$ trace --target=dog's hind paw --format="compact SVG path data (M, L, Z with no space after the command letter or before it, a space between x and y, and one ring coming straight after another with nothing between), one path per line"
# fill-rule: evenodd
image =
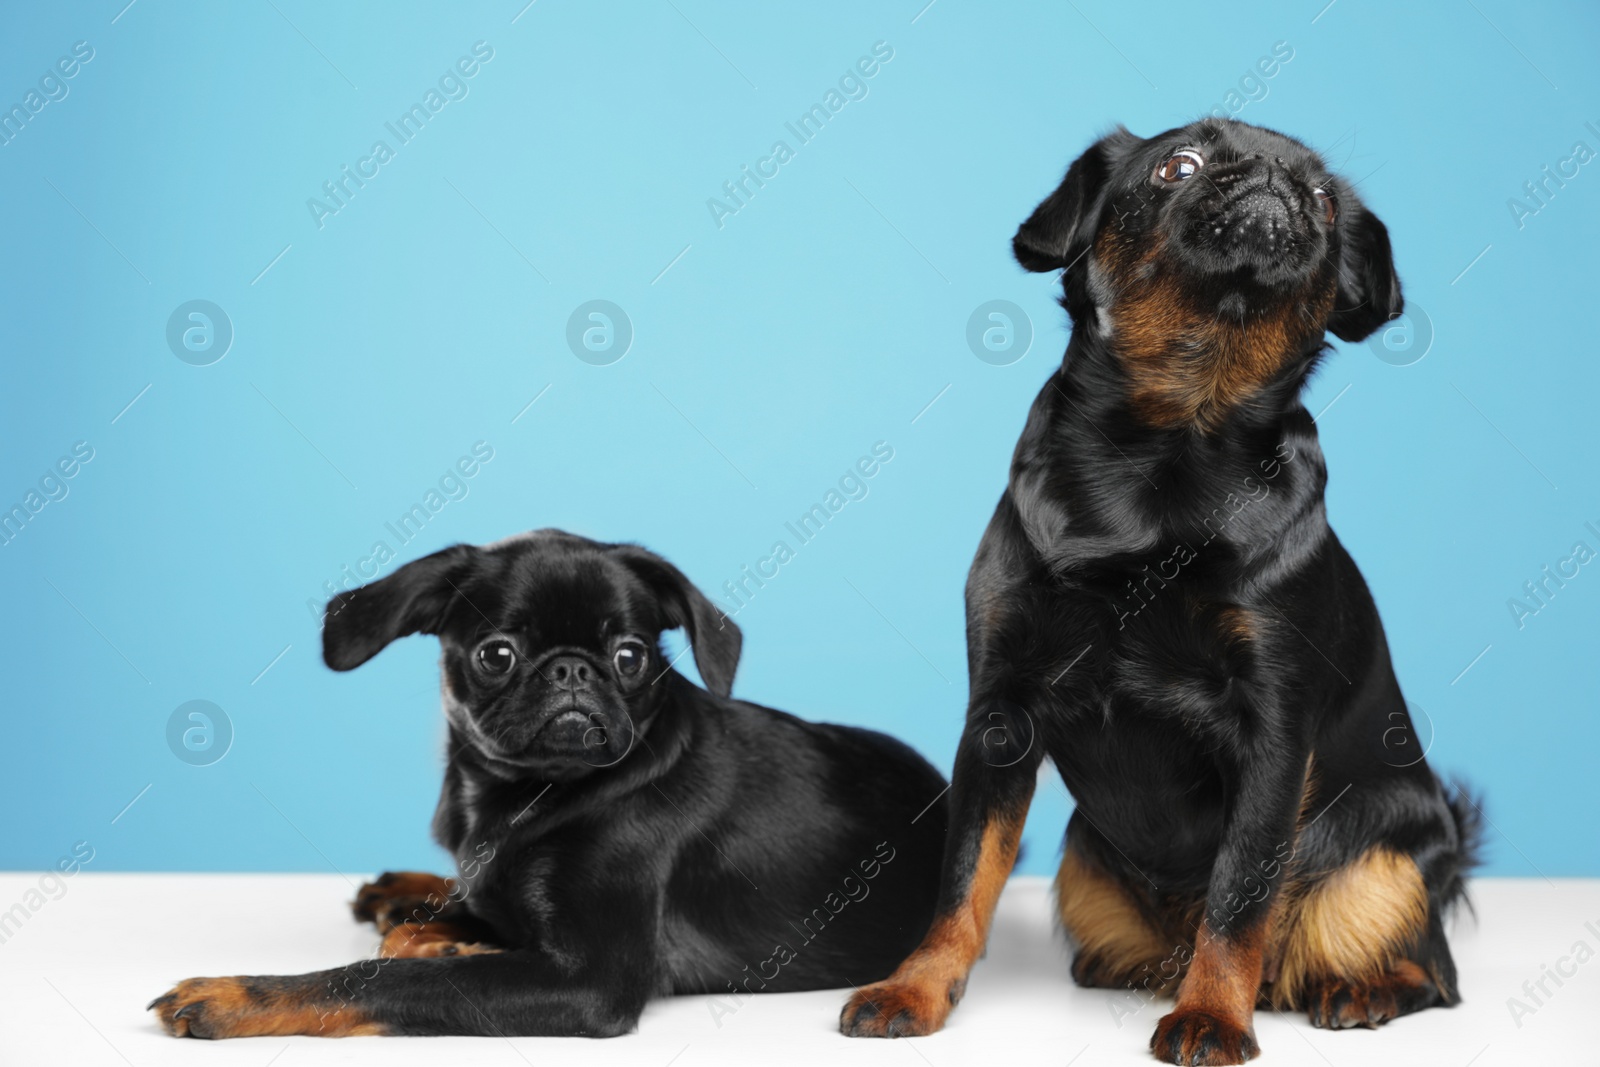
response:
M1402 960L1384 974L1372 981L1352 982L1337 978L1329 978L1312 987L1305 996L1305 1005L1312 1026L1330 1029L1362 1028L1375 1029L1394 1018L1441 1003L1439 989L1423 968L1414 962Z

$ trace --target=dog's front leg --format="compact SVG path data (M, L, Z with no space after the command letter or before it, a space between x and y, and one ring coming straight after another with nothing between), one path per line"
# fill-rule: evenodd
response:
M1016 860L1042 754L1031 719L1017 704L988 701L972 705L958 750L952 779L949 827L936 915L920 946L885 980L860 988L841 1011L840 1030L848 1036L902 1037L924 1035L939 1030L964 992L969 971L982 952L998 898Z
M490 1036L616 1036L634 1029L655 980L651 961L623 950L600 966L558 966L540 952L518 950L434 959L374 959L332 970L295 976L199 978L185 980L151 1004L166 1031L175 1036L218 1038L276 1035L347 1036L388 1034Z
M1263 960L1273 904L1281 887L1286 857L1291 850L1304 782L1305 754L1287 737L1260 737L1255 744L1239 752L1238 784L1208 888L1205 917L1196 931L1195 950L1177 994L1175 1009L1160 1020L1150 1043L1156 1058L1164 1063L1205 1065L1242 1064L1260 1053L1253 1031L1253 1013L1262 977Z

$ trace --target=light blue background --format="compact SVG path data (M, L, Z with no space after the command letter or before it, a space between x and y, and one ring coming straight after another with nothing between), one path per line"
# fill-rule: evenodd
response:
M1146 135L1212 109L1280 39L1295 53L1239 115L1323 146L1390 226L1408 294L1437 330L1427 358L1404 368L1343 344L1310 390L1332 469L1329 514L1375 590L1407 694L1433 724L1432 762L1486 791L1492 874L1600 875L1596 762L1600 566L1588 566L1519 631L1506 602L1600 523L1594 428L1599 164L1589 164L1519 229L1506 202L1581 140L1600 150L1596 8L1575 3L1185 5L892 3L808 5L787 13L700 0L627 4L327 5L298 0L224 5L108 2L7 7L0 42L0 99L10 106L80 39L95 56L0 154L0 312L5 359L0 502L9 508L79 439L96 455L0 554L6 721L0 866L41 867L88 839L95 869L364 870L442 865L426 834L441 768L434 642L407 640L350 676L322 667L311 600L382 538L404 558L547 525L655 547L714 594L880 439L895 458L738 616L747 640L735 693L821 719L867 724L904 736L948 772L965 697L962 584L1028 406L1066 344L1054 277L1025 275L1009 258L1010 234L1092 138L1118 120ZM637 334L627 357L604 368L577 360L563 339L572 309L598 297L625 307ZM164 342L168 315L191 298L221 304L236 330L227 357L206 368L180 363ZM178 761L164 739L169 714L193 698L224 707L237 734L225 759L201 768ZM1002 368L978 360L963 339L969 313L994 298L1024 307L1036 334L1026 358ZM495 56L412 142L398 148L384 129L480 39ZM495 455L405 548L384 530L479 440ZM895 55L809 145L784 130L880 40ZM398 150L391 162L319 230L305 202L382 137ZM719 230L705 202L781 138L796 157ZM1058 784L1040 784L1022 870L1051 871L1069 805Z

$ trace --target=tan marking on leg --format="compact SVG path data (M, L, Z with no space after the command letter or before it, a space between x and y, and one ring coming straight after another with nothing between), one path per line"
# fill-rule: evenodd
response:
M1261 979L1265 924L1220 938L1207 925L1202 927L1191 964L1179 988L1174 1011L1161 1019L1151 1040L1152 1051L1162 1062L1190 1064L1240 1064L1260 1054L1253 1030L1253 1014Z
M328 1010L313 986L296 984L296 978L233 977L186 979L151 1004L168 1035L214 1039L257 1036L302 1035L332 1037L379 1035L388 1029L349 1004Z
M385 934L378 955L383 958L429 958L460 955L474 955L501 951L500 947L475 941L469 931L455 924L446 922L415 923L406 922L393 927Z
M920 945L887 980L861 988L848 1002L842 1015L846 1033L858 1036L918 1036L938 1031L964 992L967 976L985 946L997 900L1015 863L1026 812L1025 804L1020 812L995 815L983 831L979 856L965 897L951 912L936 919Z
M1208 926L1203 928L1197 942L1194 960L1180 987L1177 999L1177 1010L1201 1010L1224 1017L1248 1028L1253 1013L1259 981L1264 937L1259 930L1238 932L1226 938L1213 935Z

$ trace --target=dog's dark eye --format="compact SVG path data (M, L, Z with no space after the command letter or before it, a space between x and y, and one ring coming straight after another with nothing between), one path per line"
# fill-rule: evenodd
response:
M1204 164L1203 158L1196 150L1184 149L1174 154L1159 165L1156 169L1154 176L1158 181L1169 184L1180 182L1194 175Z
M516 654L512 645L506 640L495 640L487 643L478 650L477 657L480 666L487 674L500 675L509 672L516 662Z
M613 661L619 673L625 677L637 674L646 664L648 657L648 651L644 643L629 640L622 643L614 653Z
M1323 211L1324 221L1331 226L1335 222L1337 211L1337 203L1335 197L1328 191L1320 187L1313 190L1313 195L1321 206Z

